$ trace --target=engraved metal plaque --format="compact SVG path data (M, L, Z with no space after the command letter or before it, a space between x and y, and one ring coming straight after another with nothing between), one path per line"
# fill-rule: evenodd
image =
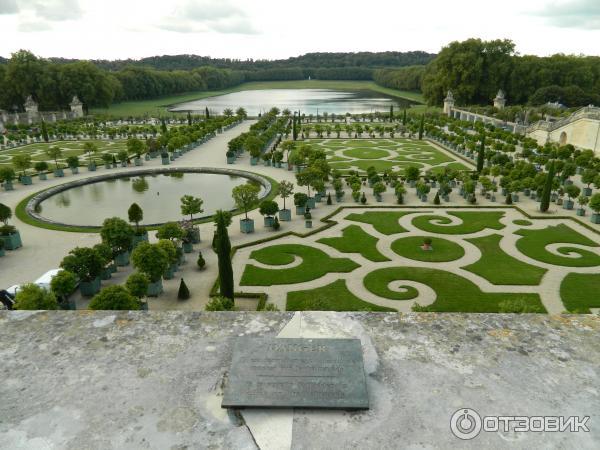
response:
M369 405L361 344L359 339L301 339L279 338L239 338L235 340L231 366L222 403L223 408L269 407L274 408L289 408L293 407L339 409L368 409Z

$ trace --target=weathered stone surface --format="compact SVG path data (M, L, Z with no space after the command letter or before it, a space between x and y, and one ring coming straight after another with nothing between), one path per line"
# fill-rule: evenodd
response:
M600 360L600 318L596 316L502 315L486 314L302 313L60 312L0 312L0 448L122 449L257 448L252 429L236 412L221 409L221 385L229 367L234 337L275 337L289 322L302 337L357 338L361 340L371 409L359 412L294 410L290 444L277 447L300 449L331 448L383 449L392 448L540 448L591 449L600 447L600 396L598 387ZM483 415L590 415L589 433L482 433L473 441L461 441L450 434L449 419L458 408L471 407ZM272 430L275 439L279 430Z
M269 407L280 408L299 407L341 409L368 409L369 403L365 377L361 344L359 339L303 339L259 338L253 339L239 338L235 340L231 366L224 391L222 407Z

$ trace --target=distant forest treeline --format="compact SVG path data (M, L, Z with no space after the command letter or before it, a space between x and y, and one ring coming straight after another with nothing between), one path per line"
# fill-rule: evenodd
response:
M436 56L425 52L339 53L313 53L283 60L249 60L215 59L193 55L159 56L140 60L108 61L82 61L57 58L41 59L27 51L18 51L9 59L0 60L0 108L9 110L20 109L28 95L33 95L42 110L66 109L74 94L78 95L87 107L105 107L114 102L147 99L186 92L224 89L248 81L298 80L310 78L332 80L371 80L374 68L383 67L395 67L428 63Z
M407 67L396 69L383 69L374 71L373 78L379 85L402 90L421 90L429 105L441 105L448 90L452 90L458 105L484 104L488 106L500 88L505 91L509 104L527 104L538 105L548 102L559 102L569 107L592 104L600 105L600 56L579 56L558 54L549 57L527 56L516 55L514 43L508 40L482 41L478 39L471 39L463 42L454 42L443 48L434 60L426 66Z

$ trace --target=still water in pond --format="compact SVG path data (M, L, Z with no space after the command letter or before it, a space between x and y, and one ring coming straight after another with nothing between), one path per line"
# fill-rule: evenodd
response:
M361 91L344 91L324 89L267 89L265 90L247 90L183 103L176 105L169 110L174 111L195 111L203 113L206 107L214 113L221 113L224 109L229 108L235 111L239 107L244 107L250 116L255 116L272 108L276 107L282 110L286 108L306 114L327 113L341 114L350 113L388 112L392 104L396 108L407 108L410 102L369 90Z
M232 188L250 181L246 178L219 174L191 173L176 173L174 174L162 174L131 178L123 178L103 181L73 188L48 198L40 204L38 212L44 217L62 223L74 225L101 225L105 218L118 216L128 221L127 210L132 203L137 203L144 211L143 224L151 224L182 220L180 208L180 199L184 194L202 198L204 212L194 216L194 218L211 215L218 209L231 210L235 208L231 194ZM264 195L265 189L261 186L260 196Z

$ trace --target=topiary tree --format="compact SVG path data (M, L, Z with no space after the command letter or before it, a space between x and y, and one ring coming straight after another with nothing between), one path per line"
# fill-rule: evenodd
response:
M477 164L477 171L479 174L483 170L485 158L485 134L482 134L480 146L478 151Z
M139 300L132 295L125 287L118 285L113 285L103 289L93 297L89 304L89 309L96 310L139 310L141 306Z
M549 164L548 171L544 185L541 198L540 205L540 211L545 212L549 209L551 193L552 192L553 184L555 173L555 164L553 159Z
M67 301L69 296L73 293L77 286L77 279L75 275L71 272L67 270L62 270L51 278L50 286L51 290L59 300L63 308L67 309Z
M147 274L139 272L135 272L128 277L126 281L125 286L131 295L135 297L139 300L145 297L147 293L150 280Z
M79 280L83 282L92 282L98 277L99 277L106 263L104 259L97 250L87 247L76 247L70 251L68 255L64 257L60 265L60 267L76 275Z
M43 161L39 161L34 164L34 168L36 172L41 173L45 172L48 170L48 166L47 162Z
M69 168L77 168L79 165L79 159L77 156L73 155L70 156L65 159Z
M165 250L166 246L158 244L151 244L147 242L142 242L133 250L131 258L134 267L148 277L150 282L154 283L160 280L163 274L168 268L171 262L172 254L175 253L171 241L162 241L169 244L169 250Z
M229 299L233 302L234 296L233 272L231 260L231 246L226 225L223 216L219 216L217 223L217 233L218 237L217 242L217 250L219 274L219 282L221 295Z
M569 185L564 188L565 192L570 200L577 198L581 192L581 190L578 186L574 185Z
M128 216L129 222L135 223L135 234L140 234L139 224L143 219L143 211L141 207L136 203L132 203L128 210Z
M97 145L94 142L88 141L86 142L85 142L83 147L84 151L87 155L90 162L94 164L95 164L94 156L98 153L99 149Z
M11 168L13 167L6 167L6 166L0 168L0 183L3 182L11 183L15 178L15 171Z
M17 310L55 310L59 308L54 294L50 291L48 291L35 284L31 283L21 286L17 292L13 308Z
M4 226L8 226L8 221L12 216L12 211L10 207L2 203L0 203L0 220L3 224Z
M188 288L183 278L181 278L180 285L178 291L178 299L181 300L186 300L190 298L190 293Z
M197 266L199 270L203 270L204 269L206 264L202 254L199 250L197 261Z
M181 207L180 205L182 215L190 215L190 221L193 221L193 215L203 212L203 208L202 207L203 203L202 199L198 197L194 197L190 195L184 195L181 199Z
M420 177L420 169L417 167L413 166L409 166L405 168L405 176L407 181L417 181Z
M174 243L184 237L184 231L182 227L177 223L173 222L169 222L164 224L157 229L156 237L161 240L166 239L171 241Z
M237 207L243 210L245 214L245 220L248 220L247 212L257 203L258 199L258 195L261 189L256 185L248 183L245 184L234 187L232 191L232 196Z
M127 222L122 219L117 217L113 217L104 220L100 233L103 242L111 247L114 256L128 252L132 249L133 245L134 229Z
M155 244L164 251L167 256L168 266L175 264L178 262L177 248L173 241L166 239L161 239Z
M590 198L589 202L589 206L596 214L600 214L600 193L596 193Z
M278 212L279 208L277 202L276 202L272 200L266 200L262 201L259 207L259 213L264 216L271 217L275 215Z

